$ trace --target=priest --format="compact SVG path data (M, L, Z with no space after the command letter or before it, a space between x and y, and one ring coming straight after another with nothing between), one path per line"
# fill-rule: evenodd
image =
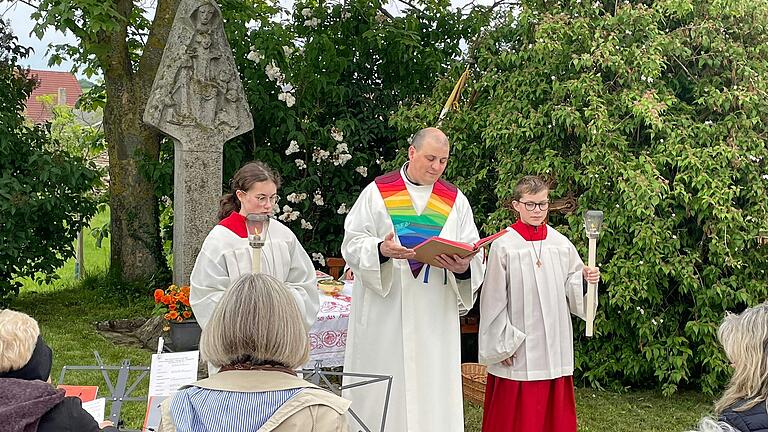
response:
M394 376L387 417L382 416L387 387L378 383L346 390L343 397L352 400L352 408L372 431L379 431L383 420L387 430L402 432L464 431L460 360L460 338L459 315L472 307L484 273L482 252L466 257L438 255L439 268L414 261L414 246L433 236L469 243L477 241L479 237L468 200L457 187L441 178L449 158L449 142L444 133L435 128L427 128L415 133L408 151L408 161L401 169L382 175L364 189L346 218L342 254L355 276L344 368L345 372L370 373ZM360 380L347 379L346 385Z

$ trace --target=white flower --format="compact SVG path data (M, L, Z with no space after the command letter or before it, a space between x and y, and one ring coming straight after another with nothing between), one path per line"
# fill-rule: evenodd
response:
M291 215L288 213L284 213L279 216L278 217L279 220L286 222L288 221L288 217Z
M293 93L295 90L295 89L292 84L288 83L284 83L280 85L282 92L289 92Z
M342 153L337 156L337 158L332 163L336 166L342 166L346 164L352 157L353 156L347 153Z
M295 203L299 203L308 197L306 193L291 193L285 198L290 202Z
M247 59L252 61L256 63L259 63L264 57L262 52L260 51L253 51L253 50L248 53L247 58Z
M349 208L348 210L345 203L342 203L336 211L339 214L345 214L349 212Z
M295 105L296 98L290 93L284 92L278 95L278 100L284 101L289 108Z
M303 219L301 219L301 228L304 229L310 230L314 227L310 223Z
M300 212L298 211L295 211L291 212L289 220L292 221L296 220L300 216Z
M755 156L750 154L749 156L748 154L748 159L753 162L759 162L760 160L760 158L756 157Z
M330 156L330 152L316 148L313 154L313 160L318 162L326 159Z
M275 65L274 61L273 59L265 68L265 72L269 80L273 81L282 79L282 74L278 66Z
M312 260L318 262L321 266L325 266L325 259L321 253L312 253Z
M344 11L341 15L341 19L344 20L345 20L351 17L351 13Z
M355 171L359 173L361 176L366 177L367 175L368 168L363 166L359 166L355 168Z
M283 46L282 48L284 53L286 57L289 57L293 52L293 48L292 48L288 46Z
M342 153L346 153L350 150L348 150L348 145L345 143L339 143L336 148L335 153L337 154Z
M285 152L286 155L289 155L295 153L299 151L299 147L296 140L291 140L288 147Z
M322 196L320 190L316 191L313 198L313 202L317 205L320 206L324 205L324 200Z
M282 209L283 212L285 213L289 213L293 211L293 209L289 206L288 205L284 205Z
M387 18L384 14L379 11L376 15L375 18L376 21L380 24L384 22Z
M302 16L304 16L304 18L310 18L312 14L312 10L309 8L303 8L301 12Z
M653 325L657 325L657 321L654 319L651 320L651 321Z
M764 174L763 176L762 174L762 179L768 180L768 174Z
M315 28L319 25L321 21L317 18L310 18L312 19L305 20L304 25L308 27Z
M714 123L710 120L707 120L703 123L706 125L711 125Z
M330 133L332 138L337 141L339 142L343 141L343 131L340 130L335 127L333 127Z
M302 159L296 159L295 162L296 166L300 169L304 169L306 168L306 164L304 160Z

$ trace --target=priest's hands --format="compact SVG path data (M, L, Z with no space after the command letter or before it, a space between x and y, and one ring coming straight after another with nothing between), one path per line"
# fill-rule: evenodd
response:
M464 258L454 254L454 255L441 254L435 256L435 260L440 264L440 267L444 268L456 274L460 274L467 271L472 260L477 251Z
M590 284L594 284L598 283L600 278L600 274L599 267L592 267L584 266L582 273L585 280Z
M398 259L409 259L415 257L415 251L412 249L406 248L398 244L394 239L394 232L392 232L386 236L384 240L379 247L381 254L386 257Z

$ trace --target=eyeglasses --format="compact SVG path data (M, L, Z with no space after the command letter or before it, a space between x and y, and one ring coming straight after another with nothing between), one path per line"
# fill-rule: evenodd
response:
M549 205L549 201L537 202L526 202L518 201L519 203L524 205L526 210L529 211L533 211L535 210L537 206L541 211L545 211L548 210Z
M259 205L266 205L268 199L272 205L274 205L280 200L280 196L276 194L269 196L262 194L258 194L260 195L256 195L252 196L256 201ZM242 192L248 195L248 193L244 191Z

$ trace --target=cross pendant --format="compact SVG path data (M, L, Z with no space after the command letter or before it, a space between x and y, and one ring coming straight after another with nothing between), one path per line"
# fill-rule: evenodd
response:
M540 267L541 269L542 265L541 261L537 259L537 260L536 264L539 269Z

